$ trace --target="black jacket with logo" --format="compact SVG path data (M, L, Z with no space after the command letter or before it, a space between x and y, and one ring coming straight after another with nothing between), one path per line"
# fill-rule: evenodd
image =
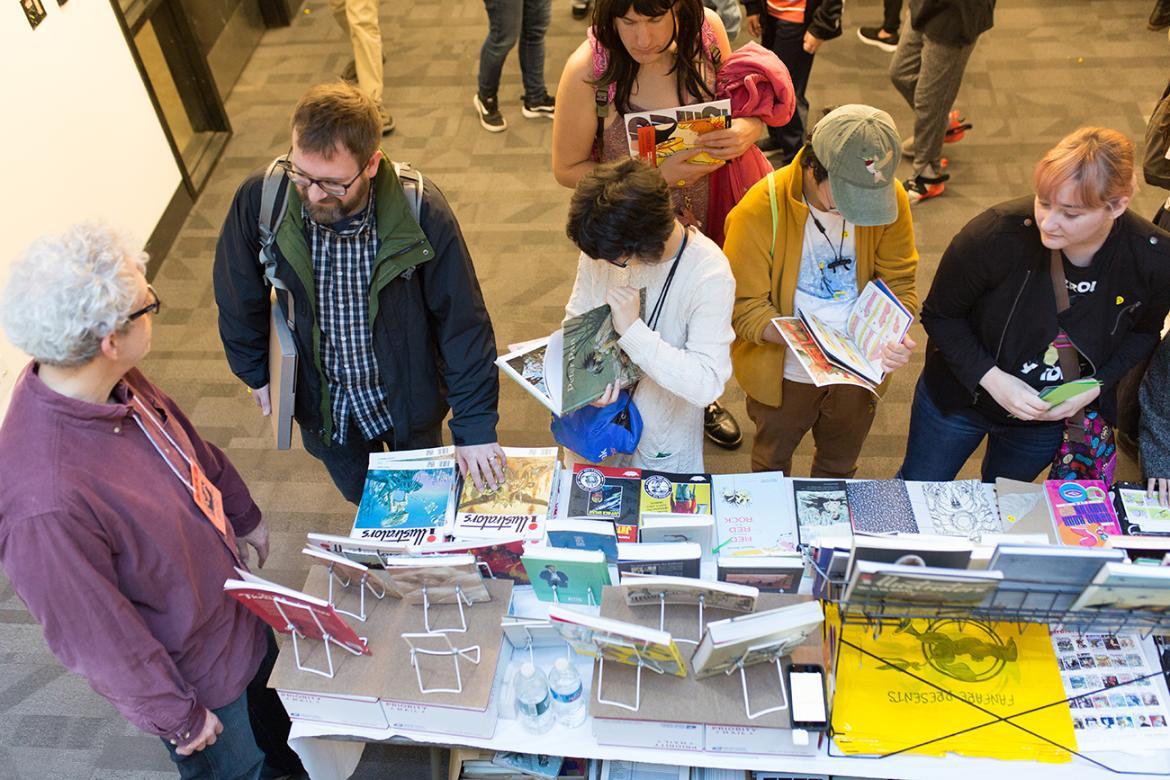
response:
M494 335L472 262L455 216L435 183L425 180L419 221L415 221L401 183L385 158L374 179L378 244L368 296L353 303L369 308L373 347L381 378L388 392L396 449L437 446L441 423L449 408L454 411L449 426L456 446L495 442L499 386ZM213 276L221 336L232 372L253 389L268 384L269 293L260 262L258 221L264 174L249 177L237 191L217 243ZM328 442L333 432L329 389L322 367L314 276L300 198L290 186L286 214L276 233L277 275L292 290L297 355L296 420ZM283 312L285 296L278 297Z
M923 377L935 401L947 413L972 405L982 390L978 382L994 365L1013 374L1015 367L1045 351L1060 326L1093 369L1091 375L1103 382L1099 406L1107 421L1116 419L1116 383L1155 348L1170 305L1170 234L1129 210L1116 220L1110 236L1092 261L1098 280L1095 292L1058 316L1050 271L1050 251L1043 246L1033 212L1032 196L995 205L969 222L952 241L943 256L922 310L922 322L929 336Z

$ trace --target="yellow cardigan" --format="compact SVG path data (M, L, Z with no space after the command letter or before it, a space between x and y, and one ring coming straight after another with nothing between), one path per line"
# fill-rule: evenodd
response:
M772 219L766 178L756 183L726 217L724 250L736 280L736 299L731 321L737 337L732 346L733 375L749 396L765 405L780 406L786 345L763 341L763 335L774 317L794 315L794 296L798 279L808 210L803 201L802 151L791 164L774 173L779 218L773 259L769 252L772 237ZM900 181L895 183L899 214L891 225L855 228L856 269L859 292L870 280L880 277L907 308L917 315L919 305L915 279L918 259L908 198ZM877 391L884 393L885 382Z

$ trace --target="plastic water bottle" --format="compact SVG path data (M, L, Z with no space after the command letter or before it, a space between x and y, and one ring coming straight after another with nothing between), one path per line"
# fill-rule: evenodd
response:
M550 730L556 722L547 681L545 675L530 662L524 662L515 681L517 718L524 729L535 734L542 734Z
M581 678L576 667L565 658L561 657L557 659L548 678L556 721L567 727L571 728L581 725L587 716L587 710Z

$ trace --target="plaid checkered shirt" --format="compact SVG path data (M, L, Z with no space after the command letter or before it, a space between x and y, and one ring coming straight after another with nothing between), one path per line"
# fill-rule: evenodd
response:
M308 229L321 333L321 358L330 394L334 442L346 444L352 422L367 440L372 440L392 427L387 392L381 381L373 348L368 300L371 275L378 244L375 220L374 195L372 191L365 211L331 226L321 225L312 220L303 206L304 222Z

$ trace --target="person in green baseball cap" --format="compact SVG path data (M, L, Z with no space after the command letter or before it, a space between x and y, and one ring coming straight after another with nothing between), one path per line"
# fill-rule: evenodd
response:
M810 430L816 445L811 472L814 477L851 478L857 470L857 459L873 420L877 399L887 387L889 375L906 364L916 343L910 338L882 345L878 359L886 378L872 391L861 382L830 385L818 364L791 350L772 319L808 313L842 332L865 285L879 278L909 312L918 312L915 278L918 259L908 196L894 173L901 158L899 134L889 114L874 107L855 104L838 107L821 118L793 162L755 184L727 217L725 251L738 285L732 323L737 336L732 348L733 373L747 394L747 410L757 429L752 452L752 469L791 472L793 451Z

